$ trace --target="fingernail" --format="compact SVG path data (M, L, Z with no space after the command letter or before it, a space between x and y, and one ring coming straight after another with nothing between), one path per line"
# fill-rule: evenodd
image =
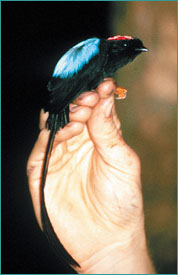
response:
M108 81L112 81L117 87L117 83L115 79L111 77L107 77L109 78L104 78L104 81L102 82Z
M73 106L69 106L71 107L69 108L71 112L75 112L81 107L77 105L71 105Z

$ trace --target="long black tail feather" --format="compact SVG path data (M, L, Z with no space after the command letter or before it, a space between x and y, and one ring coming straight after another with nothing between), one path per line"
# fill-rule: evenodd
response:
M56 132L61 128L65 128L63 127L69 123L69 105L67 105L67 106L60 111L60 112L55 114L55 113L49 111L49 116L47 120L46 125L47 129L50 129L50 131L53 127L55 122L56 128Z
M55 136L56 133L59 129L64 127L69 121L68 113L69 111L67 106L67 109L65 109L59 114L52 114L49 121L48 127L51 131L50 132L49 138L46 150L42 173L41 190L41 215L42 221L43 231L46 236L56 255L69 265L76 266L80 267L80 266L71 256L66 250L59 240L54 230L49 218L46 207L45 202L44 187L45 189L46 178L48 170L49 163L52 150Z

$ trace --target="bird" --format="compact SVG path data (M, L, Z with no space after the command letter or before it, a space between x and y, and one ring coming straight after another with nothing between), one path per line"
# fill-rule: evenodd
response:
M68 265L74 267L81 267L78 263L68 252L60 241L55 232L49 217L45 202L45 192L44 192L48 168L54 140L56 133L62 128L69 123L69 104L73 102L82 92L93 90L107 77L112 77L116 71L134 60L140 53L149 51L144 45L142 41L138 38L126 35L116 35L107 39L94 37L87 39L75 45L71 48L60 58L55 67L51 78L48 83L47 88L48 96L44 108L45 112L50 113L46 122L46 127L50 132L46 149L42 172L41 185L41 215L43 231L56 254Z

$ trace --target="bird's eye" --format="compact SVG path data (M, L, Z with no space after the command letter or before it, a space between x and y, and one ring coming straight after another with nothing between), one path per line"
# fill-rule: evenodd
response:
M129 45L126 43L124 43L123 46L126 47Z

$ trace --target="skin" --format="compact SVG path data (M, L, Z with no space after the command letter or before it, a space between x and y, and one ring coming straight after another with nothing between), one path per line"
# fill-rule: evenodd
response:
M70 105L70 123L56 134L54 145L49 166L45 189L45 199L49 216L54 229L61 242L74 259L80 264L81 268L74 268L78 273L85 274L151 274L155 272L148 253L146 242L144 226L144 217L140 175L141 171L140 161L137 155L124 141L121 130L121 124L116 114L114 100L114 93L117 85L113 79L107 77L98 87L95 91L85 92ZM30 191L37 220L42 230L40 212L40 185L42 168L49 131L45 129L45 124L48 114L41 111L40 118L40 133L28 161L27 170Z

